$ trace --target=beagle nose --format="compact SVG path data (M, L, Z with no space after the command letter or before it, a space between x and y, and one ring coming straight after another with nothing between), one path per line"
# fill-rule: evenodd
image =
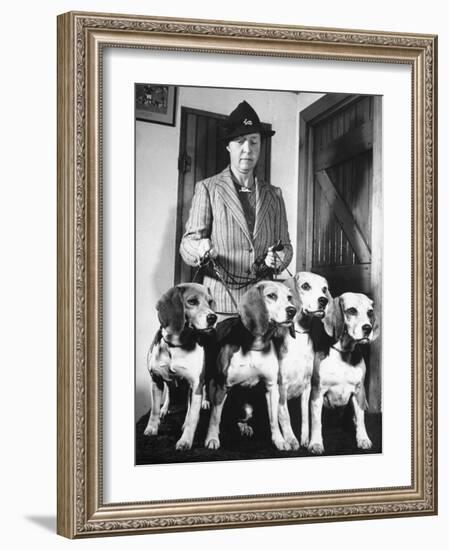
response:
M328 303L328 299L325 297L319 297L318 300L319 307L324 309Z
M372 326L369 324L364 324L362 327L362 329L365 335L368 336L371 332L372 330Z
M207 322L207 323L209 326L213 326L216 323L217 319L217 315L213 314L208 314L206 318Z
M296 308L292 306L288 306L286 309L287 317L289 320L294 318L293 317L296 315Z

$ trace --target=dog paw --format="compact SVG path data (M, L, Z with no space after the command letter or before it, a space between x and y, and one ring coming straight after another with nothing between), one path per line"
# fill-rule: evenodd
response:
M181 451L183 451L191 449L192 445L192 442L189 440L182 438L178 440L178 441L176 444L176 450Z
M216 450L220 448L220 442L218 438L216 438L212 437L205 442L205 447L212 450Z
M254 433L253 428L245 422L238 422L237 425L241 436L250 438L253 437Z
M362 438L357 440L357 447L360 449L366 450L371 449L372 445L372 443L370 439L368 438Z
M272 439L273 443L278 450L282 451L286 451L290 450L290 446L289 445L282 436L278 437L275 437Z
M158 433L158 424L156 424L151 423L150 425L149 423L145 429L144 434L146 436L156 436Z
M309 437L301 437L300 444L301 447L308 448L309 444Z
M300 446L298 441L296 437L292 436L294 437L287 438L286 441L290 450L298 450Z
M316 455L320 455L324 453L324 447L322 443L310 443L308 447L309 452Z
M203 400L202 403L201 408L204 410L209 410L210 408L210 401L206 400Z

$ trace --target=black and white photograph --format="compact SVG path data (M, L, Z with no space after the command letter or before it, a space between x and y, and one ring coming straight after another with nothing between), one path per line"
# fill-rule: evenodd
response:
M368 519L409 518L408 526L438 513L437 286L437 35L369 30L370 25L338 28L269 23L67 11L58 18L58 72L57 391L57 532L67 538L201 531L302 524L304 543L316 546L316 523L340 526L325 542L346 541L342 523L354 525L350 540L377 541L365 533Z
M190 462L382 453L382 251L383 235L382 200L382 96L337 93L172 86L151 82L136 84L135 159L135 461L137 465ZM138 116L138 104L168 87L177 89L173 126L149 125Z

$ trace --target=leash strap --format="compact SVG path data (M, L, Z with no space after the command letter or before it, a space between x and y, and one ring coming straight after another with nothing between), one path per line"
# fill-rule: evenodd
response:
M229 288L224 279L219 271L215 262L207 253L199 264L197 269L193 278L193 282L196 282L200 272L205 265L210 265L215 274L219 280L223 285L233 304L238 311L238 305Z
M281 264L282 264L282 261L279 255L276 250L273 250L274 253L276 258L278 259ZM293 275L287 267L285 269L291 278Z
M196 282L203 267L210 265L215 275L223 285L235 308L238 310L238 305L218 267L219 265L226 272L228 276L232 276L207 253L199 264L193 278L193 282ZM245 288L251 284L255 284L266 277L264 276L257 277L253 279L239 277L240 281L239 282L234 274L232 277L232 284L239 285L237 289ZM277 252L277 248L279 245L278 243L272 250L279 261L282 265L282 260ZM289 269L285 268L290 277L294 277L293 276ZM276 277L276 266L275 264L274 277Z
M214 261L212 260L211 259L212 268L214 272L219 279L223 285L237 311L238 311L238 305L229 288L220 273Z

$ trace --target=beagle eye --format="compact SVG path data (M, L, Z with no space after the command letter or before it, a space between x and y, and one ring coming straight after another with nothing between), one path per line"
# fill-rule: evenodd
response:
M322 288L323 295L324 293L325 295L328 291L328 288L326 286Z
M356 308L352 307L346 310L346 314L351 315L357 315L357 313L358 313Z
M271 294L267 294L267 297L272 300L275 301L277 300L277 296L276 293L269 293Z
M199 303L198 298L194 297L187 300L187 304L191 306L197 306Z
M311 287L307 282L301 285L301 288L306 291L308 291L312 288Z
M373 309L371 309L367 311L367 315L369 318L373 318L374 317L374 313Z
M288 301L291 302L292 302L292 295L288 295L287 298Z

